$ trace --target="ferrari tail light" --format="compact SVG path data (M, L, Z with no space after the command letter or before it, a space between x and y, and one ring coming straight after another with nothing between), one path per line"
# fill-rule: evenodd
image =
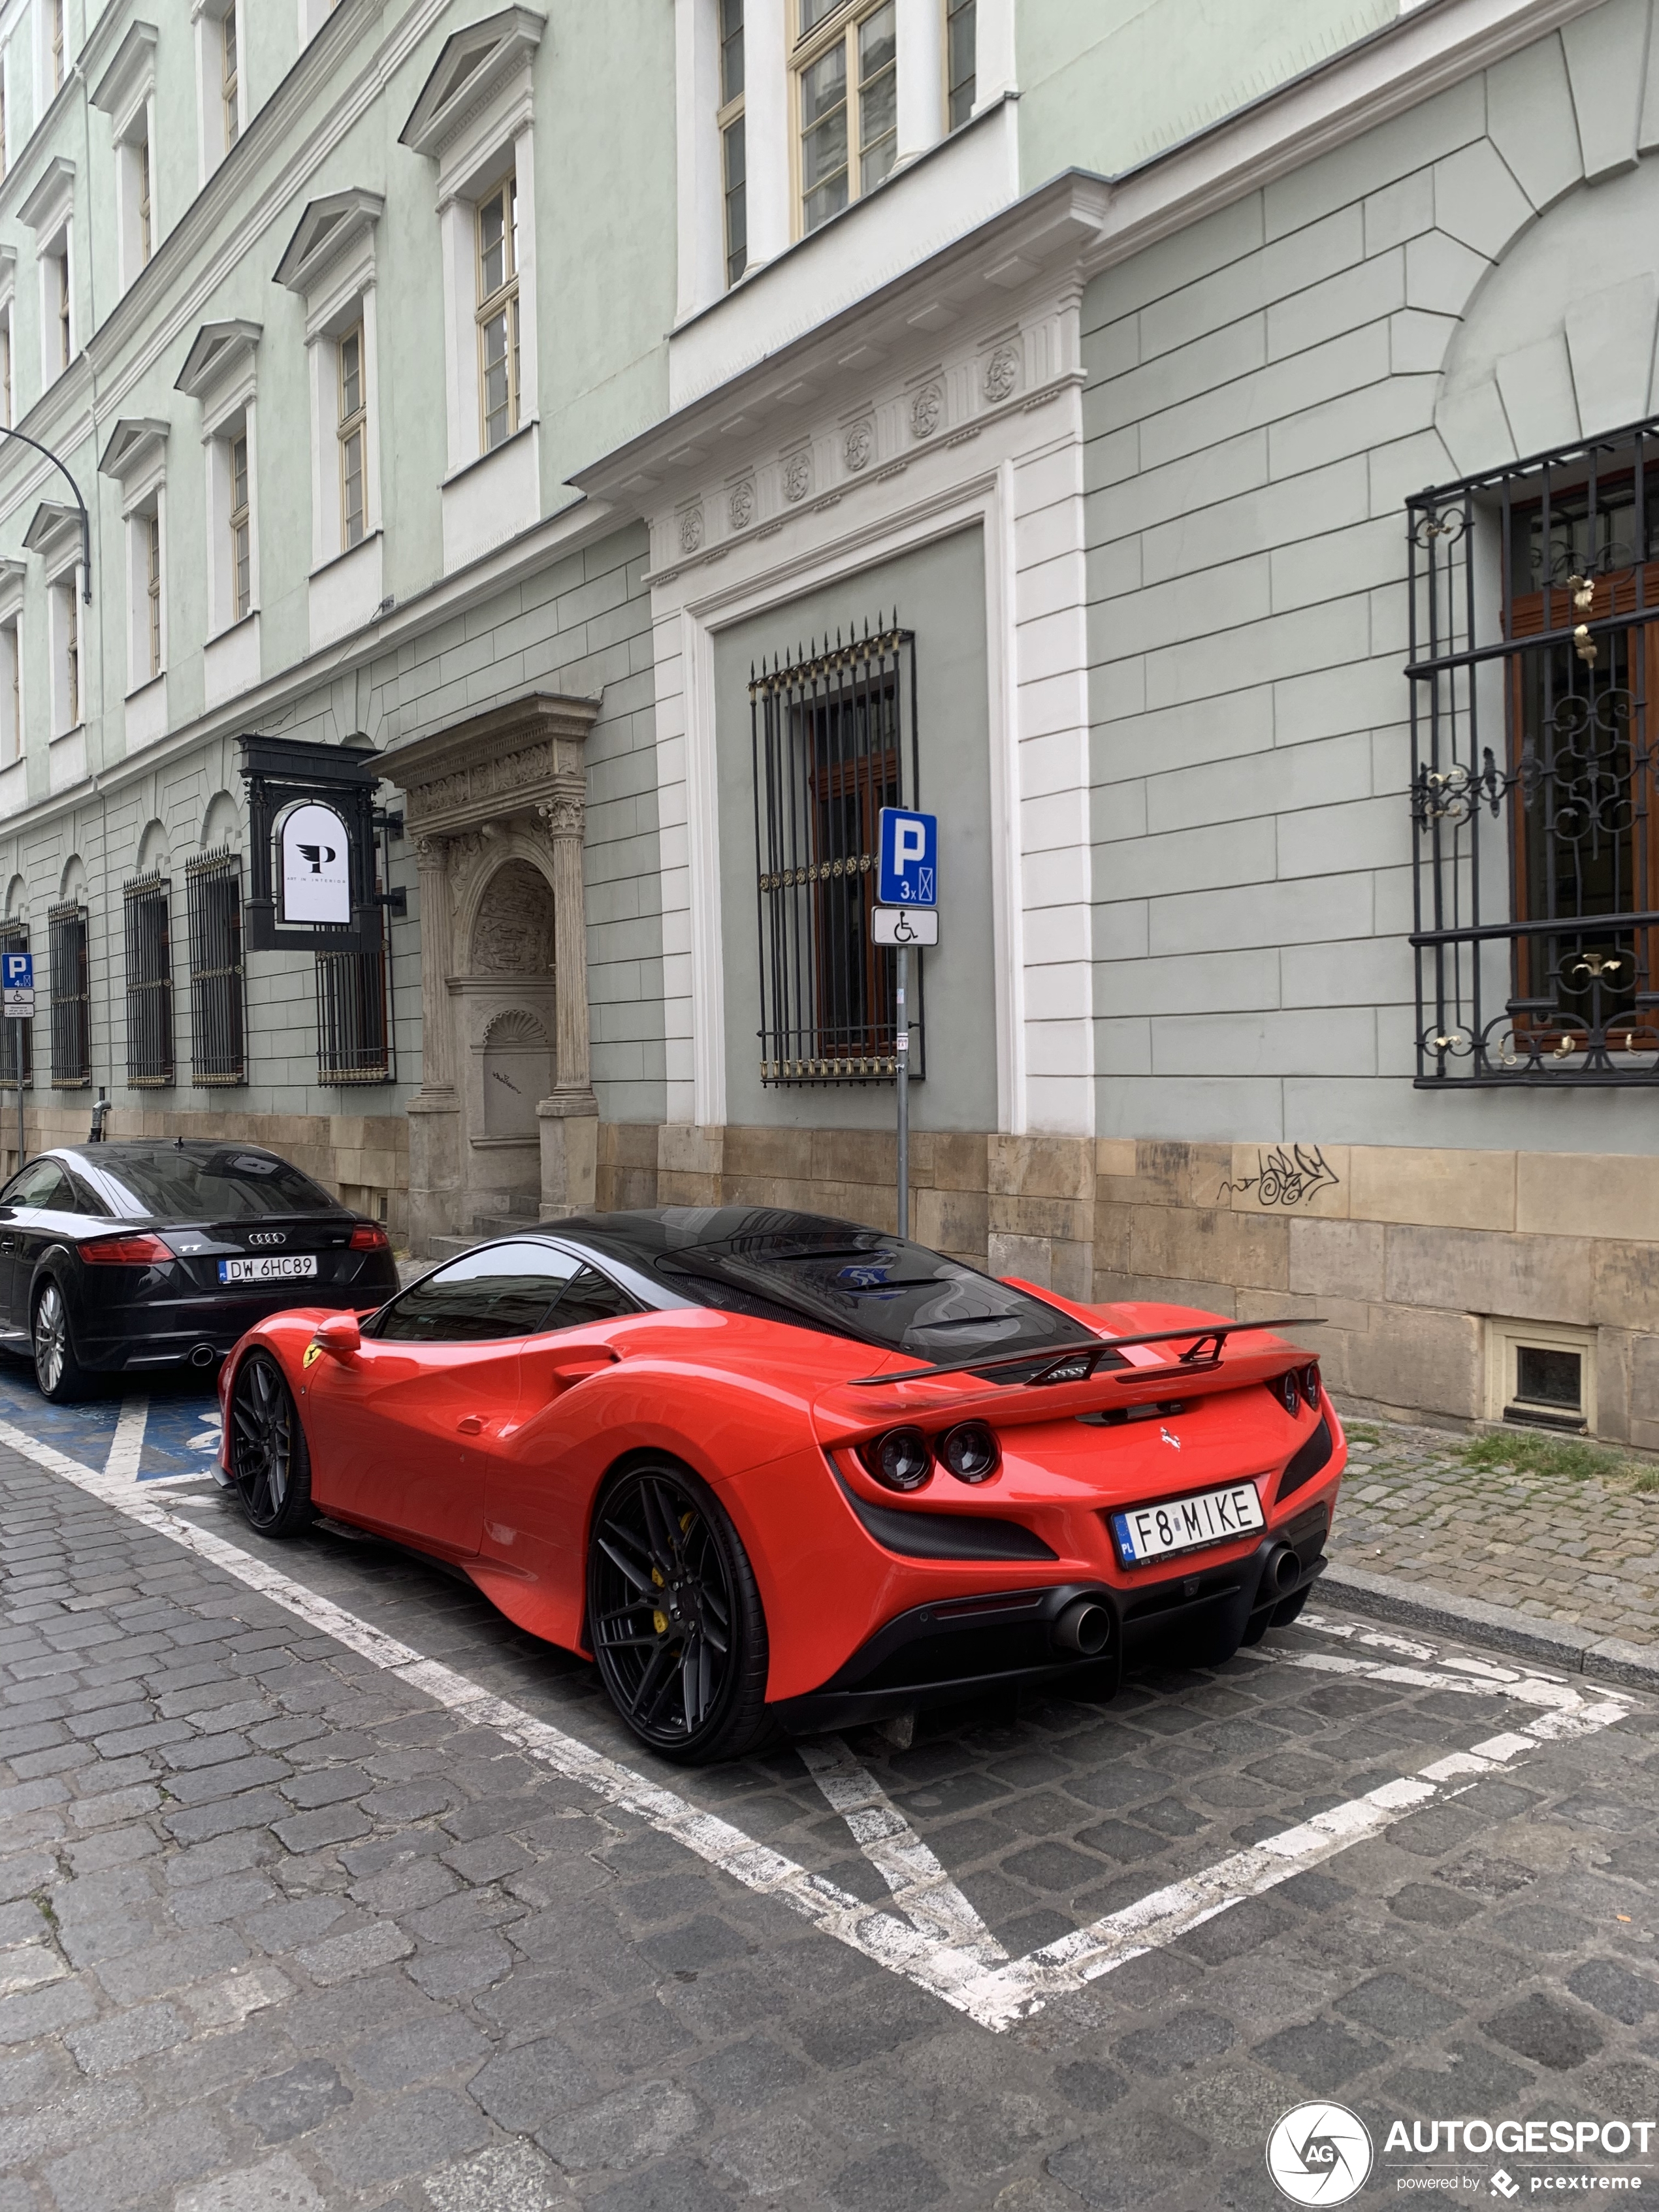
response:
M1293 1419L1297 1415L1301 1402L1301 1387L1297 1371L1289 1371L1267 1380L1265 1385Z
M960 1423L947 1432L936 1448L939 1461L955 1478L965 1483L976 1485L989 1480L998 1471L1000 1462L1000 1449L995 1434L985 1422L975 1420Z
M871 1475L885 1486L898 1492L913 1492L923 1486L931 1478L934 1463L926 1439L920 1429L908 1426L895 1429L860 1447L860 1458Z
M155 1265L171 1262L176 1255L159 1237L143 1233L100 1238L82 1243L78 1249L82 1261L95 1265Z
M1310 1409L1317 1408L1321 1396L1321 1378L1317 1363L1311 1363L1300 1372L1299 1379L1303 1397Z
M386 1231L377 1224L365 1222L357 1224L353 1229L349 1243L349 1249L365 1253L384 1251L390 1249L390 1241Z

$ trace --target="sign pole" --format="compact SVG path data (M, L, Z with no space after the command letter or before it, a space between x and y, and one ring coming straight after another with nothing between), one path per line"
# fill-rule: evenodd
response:
M896 948L896 1132L897 1226L900 1237L908 1237L908 1085L909 1036L907 1000L908 958L908 946L901 942Z
M25 1163L24 1138L24 1102L21 1073L22 1051L22 1019L17 1017L13 1023L15 1046L15 1066L16 1079L18 1121L18 1165L20 1170Z

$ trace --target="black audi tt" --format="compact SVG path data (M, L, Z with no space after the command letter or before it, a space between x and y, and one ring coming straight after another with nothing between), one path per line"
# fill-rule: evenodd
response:
M52 1149L28 1162L0 1192L0 1348L32 1356L40 1390L58 1403L87 1395L97 1376L193 1366L210 1370L249 1327L272 1313L296 1304L369 1310L384 1303L399 1286L386 1231L347 1210L293 1164L258 1146L180 1140L101 1143Z

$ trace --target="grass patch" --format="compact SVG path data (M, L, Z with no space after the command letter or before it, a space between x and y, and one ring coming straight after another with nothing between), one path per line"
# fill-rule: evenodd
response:
M1474 1470L1510 1466L1518 1471L1579 1481L1598 1477L1634 1480L1637 1489L1659 1489L1659 1468L1633 1467L1615 1452L1576 1438L1512 1429L1470 1439L1456 1447L1456 1457Z
M1344 1433L1348 1441L1368 1446L1376 1446L1382 1442L1381 1431L1372 1425L1364 1423L1352 1422L1345 1424Z

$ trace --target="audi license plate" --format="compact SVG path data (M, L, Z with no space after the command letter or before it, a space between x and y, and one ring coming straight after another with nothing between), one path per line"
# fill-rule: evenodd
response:
M1265 1527L1265 1520L1255 1484L1247 1480L1218 1490L1112 1514L1111 1524L1121 1564L1126 1566L1228 1541Z
M262 1255L255 1257L221 1260L218 1263L218 1278L222 1284L284 1280L314 1277L317 1273L316 1255Z

